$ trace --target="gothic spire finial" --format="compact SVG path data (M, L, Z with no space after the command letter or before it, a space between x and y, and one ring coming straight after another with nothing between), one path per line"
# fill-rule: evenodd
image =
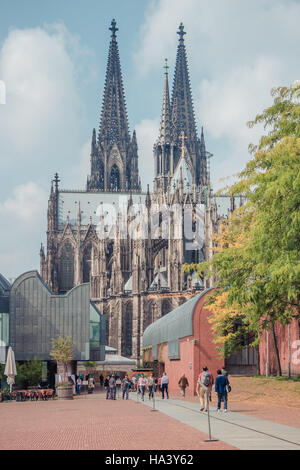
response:
M177 33L179 36L179 40L181 43L184 39L184 35L187 33L184 31L184 27L182 21L179 26L179 31Z
M117 26L116 28L116 22L114 18L111 22L111 27L108 29L112 32L112 36L110 37L115 38L116 38L116 33L118 30Z
M168 64L168 60L169 59L165 58L165 64L163 68L165 69L165 73L167 76L169 67Z
M58 184L60 181L58 174L59 173L55 173L54 179L55 185L55 191L57 194L58 190Z
M172 98L171 109L172 107L172 124L173 128L172 131L174 139L178 139L183 129L189 141L197 138L196 126L194 114L192 96L189 78L189 74L185 46L183 39L185 33L182 22L179 27L179 33L180 38L178 46L174 76Z

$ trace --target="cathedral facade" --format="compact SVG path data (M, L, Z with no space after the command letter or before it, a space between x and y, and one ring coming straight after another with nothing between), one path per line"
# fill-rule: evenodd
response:
M209 285L209 281L185 274L181 268L185 263L198 262L208 258L213 252L212 236L222 216L234 208L235 200L214 197L210 183L207 158L211 155L206 151L203 127L199 138L195 121L184 38L185 33L183 25L179 25L179 37L172 93L170 98L167 63L165 67L160 131L157 140L154 144L154 181L153 190L142 191L139 173L139 159L136 133L130 134L129 130L117 38L117 23L113 19L110 29L111 33L101 117L98 136L95 129L92 133L91 150L91 172L84 191L68 191L61 188L58 174L52 182L48 206L47 248L41 246L40 257L41 276L55 293L64 294L78 284L90 282L91 298L101 312L107 316L107 345L117 348L119 354L136 360L138 365L142 355L141 337L147 326L172 310Z

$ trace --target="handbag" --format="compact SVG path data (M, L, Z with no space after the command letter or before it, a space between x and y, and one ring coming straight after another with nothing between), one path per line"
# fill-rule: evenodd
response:
M229 393L231 392L231 387L228 383L228 385L226 385L226 392Z

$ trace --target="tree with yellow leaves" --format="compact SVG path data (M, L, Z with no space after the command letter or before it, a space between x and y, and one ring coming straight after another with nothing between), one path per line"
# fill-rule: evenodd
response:
M199 273L204 273L218 280L217 287L210 302L210 307L213 313L211 319L217 342L222 343L222 354L235 352L241 345L240 337L251 332L255 337L253 345L258 343L262 329L267 328L271 330L276 354L278 375L282 375L274 327L275 321L285 324L290 322L292 317L299 316L300 277L300 104L298 99L300 86L273 90L274 104L249 124L263 123L268 130L268 135L262 137L257 146L249 146L253 156L240 176L239 181L228 190L228 195L244 194L247 202L244 207L236 210L228 220L222 223L215 237L216 250L212 259L199 265L185 266L185 271L196 268Z

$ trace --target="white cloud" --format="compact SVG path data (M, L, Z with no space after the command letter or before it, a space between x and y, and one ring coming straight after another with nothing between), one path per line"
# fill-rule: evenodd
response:
M47 207L47 193L39 186L33 182L30 182L16 187L13 191L13 197L8 198L7 200L0 204L0 215L2 219L7 218L12 218L16 223L20 223L26 227L30 227L38 222L40 222L41 216L45 216L45 207Z
M144 119L139 123L135 126L137 138L138 147L139 163L139 172L141 179L142 188L146 189L145 188L148 183L152 189L152 185L154 176L154 168L153 145L156 140L157 140L159 131L159 118L155 119Z
M90 159L91 147L91 139L83 144L81 148L79 161L77 165L72 168L72 185L73 189L85 187L87 180L87 176L90 175L91 167Z
M45 238L47 218L47 202L50 180L55 172L66 173L67 184L84 169L84 159L82 152L81 128L85 121L84 109L79 90L83 75L86 81L92 80L94 72L94 58L92 53L82 45L79 37L71 34L62 23L37 28L11 30L0 49L0 76L6 87L6 104L0 107L0 169L2 180L0 191L0 212L3 228L0 232L0 255L1 273L14 277L31 267L39 267L39 245Z
M8 277L14 278L26 270L39 268L39 247L45 233L47 220L47 195L43 188L34 182L29 182L13 188L13 194L0 204L0 217L2 221L2 229L0 233L0 252L1 272Z

